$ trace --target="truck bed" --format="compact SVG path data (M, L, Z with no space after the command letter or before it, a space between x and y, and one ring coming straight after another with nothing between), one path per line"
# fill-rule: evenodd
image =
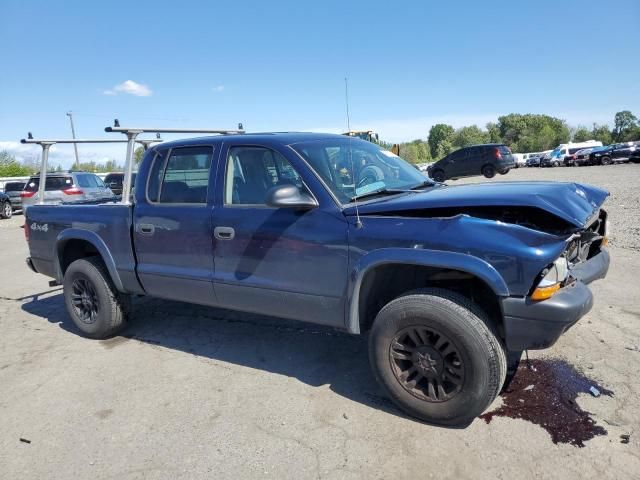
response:
M83 239L95 245L105 261L119 290L134 293L144 293L135 274L136 264L131 236L132 214L132 206L113 203L93 205L89 204L63 205L34 205L28 208L25 214L25 228L30 239L29 243L32 265L38 272L55 278L60 282L65 255L74 255Z

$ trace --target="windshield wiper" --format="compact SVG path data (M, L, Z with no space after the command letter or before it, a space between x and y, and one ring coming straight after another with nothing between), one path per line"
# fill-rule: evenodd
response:
M435 182L434 182L430 180L426 180L411 188L410 190L415 190L426 187L435 185Z
M390 189L384 188L376 190L369 192L363 193L350 198L350 202L361 199L367 197L377 195L387 195L403 193L411 192L411 190L401 189Z

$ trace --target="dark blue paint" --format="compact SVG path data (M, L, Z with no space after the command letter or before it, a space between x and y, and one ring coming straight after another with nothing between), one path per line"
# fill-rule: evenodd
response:
M495 182L449 187L441 187L422 193L391 197L361 205L359 210L363 214L393 212L426 208L438 208L468 206L524 206L537 207L555 215L578 227L582 227L586 223L598 212L600 206L608 195L607 191L590 185L571 183L547 182ZM344 211L350 215L355 213L355 207L352 206Z
M394 263L440 267L468 272L483 280L499 298L520 298L528 294L537 275L564 251L569 234L557 236L521 226L461 215L439 218L404 217L400 212L436 208L475 206L534 206L581 228L596 214L608 193L592 186L567 183L498 183L453 187L436 187L420 192L379 198L360 203L361 226L356 226L355 205L339 206L317 175L289 146L298 142L327 138L324 134L283 133L209 137L160 144L147 152L137 177L134 208L121 205L77 206L32 206L27 213L27 224L48 224L49 232L32 231L30 243L31 256L38 271L47 274L54 272L64 241L73 237L91 242L102 255L119 290L249 311L333 325L355 333L359 332L358 301L360 283L367 272L383 264ZM306 211L245 206L224 206L223 199L226 152L234 145L260 146L277 150L291 162L318 201L318 208ZM206 205L160 205L147 202L145 184L155 153L186 145L210 145L215 147ZM234 240L214 239L213 229L221 226L235 229ZM141 223L155 226L153 235L142 235L138 228Z

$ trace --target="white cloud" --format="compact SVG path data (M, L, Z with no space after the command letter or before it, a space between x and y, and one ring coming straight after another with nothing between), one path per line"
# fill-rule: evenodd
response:
M221 92L224 91L225 87L225 86L221 84L222 85L218 85L213 88L213 91L217 92Z
M131 94L130 95L147 97L152 95L152 91L147 85L138 83L132 80L126 80L120 84L116 85L111 89L105 90L103 92L104 95L116 95L119 93Z

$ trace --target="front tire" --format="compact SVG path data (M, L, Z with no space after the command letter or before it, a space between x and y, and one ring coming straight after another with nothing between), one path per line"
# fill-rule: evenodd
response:
M106 267L99 257L90 257L73 261L64 273L63 288L66 308L74 323L84 336L95 339L104 339L112 336L124 327L128 318L130 309L130 297L119 293L115 288Z
M607 156L603 156L600 161L600 164L603 165L610 165L612 162L611 157Z
M464 297L448 290L432 288L422 290L397 298L386 305L378 314L374 322L369 341L370 361L376 378L396 404L410 415L434 424L454 426L468 424L488 407L498 394L504 382L506 373L506 359L504 350L486 314Z
M13 210L12 206L10 202L6 201L1 205L0 212L0 217L4 219L9 219L11 218L13 214Z
M433 174L432 179L437 182L439 183L443 183L445 180L445 176L444 171L440 170L436 170Z

